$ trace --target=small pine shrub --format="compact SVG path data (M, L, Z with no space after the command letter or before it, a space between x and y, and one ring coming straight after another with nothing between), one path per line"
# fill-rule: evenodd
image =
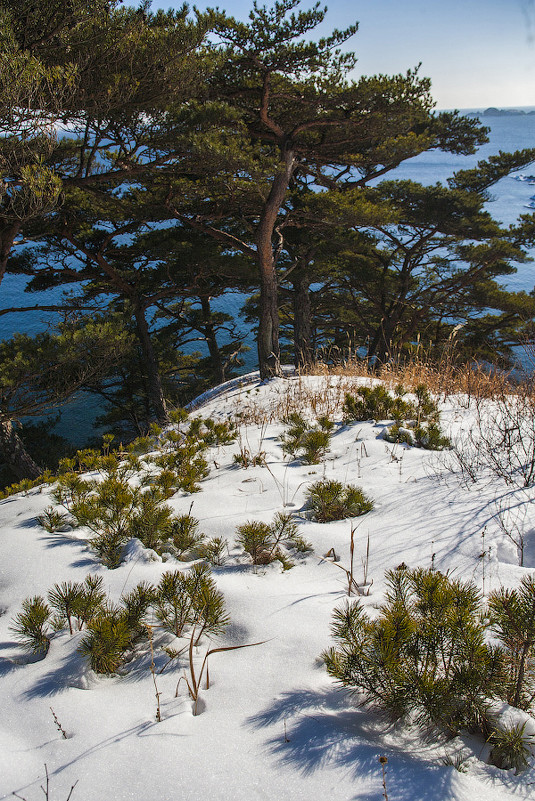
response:
M529 759L532 753L532 747L535 741L533 736L525 734L526 722L522 724L496 727L488 739L492 747L489 758L490 763L497 767L506 770L514 769L517 774L529 767Z
M192 600L186 589L186 577L182 571L176 570L163 573L156 588L154 605L157 618L163 628L175 636L180 638L186 625L191 622Z
M67 622L71 635L73 632L73 624L72 620L75 616L83 600L83 585L77 582L73 582L67 581L60 584L55 584L52 589L48 591L48 601L55 613L55 617L54 628L60 629Z
M81 591L77 597L73 609L73 611L78 621L78 628L81 629L101 613L105 606L106 594L102 576L88 574L85 578L81 585Z
M267 564L279 560L284 570L290 569L294 565L289 556L289 552L305 553L311 550L311 546L299 535L297 526L293 518L290 514L277 513L271 524L255 521L249 521L237 529L237 544L241 545L252 557L254 565Z
M87 634L80 641L79 652L88 658L92 669L97 673L110 674L117 672L124 662L132 643L132 632L127 622L115 608L89 622Z
M197 548L197 553L198 557L206 560L211 566L220 566L224 564L225 560L225 553L228 549L228 542L225 538L219 537L214 537L205 542L200 544Z
M23 600L22 611L13 620L10 629L25 650L46 656L50 646L50 620L51 610L41 595Z
M233 455L233 459L234 463L246 469L250 467L265 466L266 462L266 452L262 450L253 455L249 449L242 445L240 452Z
M491 593L488 602L488 610L490 625L504 650L507 668L507 677L504 683L504 692L507 701L515 707L529 709L533 701L535 690L535 672L533 668L535 660L535 577L528 574L522 578L519 586L514 589L502 588Z
M437 404L432 398L428 389L424 384L418 384L414 392L417 400L416 409L416 416L418 423L425 421L432 423L438 423L440 415Z
M172 524L172 508L163 502L164 495L159 488L153 487L149 489L139 493L128 526L128 535L139 539L145 547L160 551L162 542L167 536L168 531Z
M67 514L59 512L51 506L48 506L45 510L37 519L41 526L49 533L54 533L67 530L70 526L69 518Z
M188 572L176 571L169 571L163 574L155 591L154 604L156 615L162 627L177 637L181 637L187 628L196 627L196 640L204 634L216 634L221 632L228 622L223 595L218 591L209 569L206 565L196 564Z
M313 519L322 523L340 520L365 514L373 509L373 501L364 494L361 489L353 485L344 485L340 482L335 480L324 480L312 484L307 491L307 504Z
M0 491L0 500L3 500L15 494L28 492L32 489L47 484L51 484L57 479L49 470L45 470L37 479L24 479L17 483L11 484Z
M475 729L484 733L487 723L489 699L500 696L503 690L504 664L502 652L486 642L478 591L475 585L454 580L436 571L420 569L411 570L401 569L387 573L387 599L378 616L371 619L358 601L335 610L332 630L337 646L324 654L327 672L342 684L360 694L364 702L385 711L395 720L407 715L421 725L434 725L454 735L462 729Z
M121 614L121 619L125 621L131 633L131 642L133 642L146 634L147 626L146 616L151 605L155 599L156 595L155 588L148 582L143 581L129 592L121 596L121 602L123 606Z
M270 526L264 522L256 521L248 521L237 528L237 535L236 540L237 544L242 546L246 552L250 554L254 565L268 564L271 560L270 553L272 542L272 531Z
M155 460L158 465L172 471L176 474L179 488L188 493L193 493L200 490L199 482L209 474L208 464L202 455L203 448L202 443L197 443L188 439L176 445L172 451L159 455Z
M372 388L368 387L359 387L356 391L356 397L346 392L343 408L343 415L345 423L370 420L383 420L392 418L394 401L387 389L383 385L379 384ZM396 403L396 416L400 418L405 416L409 413L410 405L398 397Z
M432 422L428 424L423 423L407 427L397 423L385 429L384 437L388 442L403 443L428 450L443 450L451 447L451 442L442 432L438 423Z
M205 535L199 531L199 520L188 514L184 514L172 519L168 528L167 534L172 543L172 547L174 552L179 559L186 559L192 552L197 550L202 544L205 539Z
M310 425L298 412L293 412L283 421L288 425L288 429L281 437L283 451L293 458L299 458L304 464L318 464L327 452L330 442L331 434L334 424L325 416L321 417L316 425Z

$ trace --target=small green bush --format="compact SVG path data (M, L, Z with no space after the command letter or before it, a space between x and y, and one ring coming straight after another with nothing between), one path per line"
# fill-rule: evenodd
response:
M325 416L319 418L316 425L309 424L298 412L293 412L283 421L288 425L288 429L281 437L283 451L294 458L298 458L305 464L318 464L326 453L330 443L331 434L334 424Z
M10 629L25 650L46 656L50 646L50 620L51 610L41 595L23 600L22 611L13 620Z
M277 513L270 525L259 521L249 521L237 528L237 544L242 546L252 557L254 565L267 564L276 561L280 562L284 570L290 569L294 565L290 558L290 552L305 553L313 548L299 535L297 526L291 514Z
M532 747L535 741L533 736L525 734L526 723L508 726L501 726L495 728L489 738L489 742L492 746L489 759L492 764L499 768L507 770L514 769L517 774L529 767L529 759L532 753Z
M153 487L137 493L136 501L128 522L128 536L138 538L146 548L150 548L161 552L162 541L166 539L168 531L172 524L172 508L163 502L165 495L158 487Z
M211 566L220 566L224 564L225 560L225 553L228 549L228 542L225 538L219 537L214 537L205 542L202 543L196 548L198 557L206 560Z
M204 633L216 634L221 632L228 622L223 595L218 591L209 569L206 565L196 564L188 572L176 571L168 571L162 575L155 592L154 605L157 617L162 627L177 637L181 637L187 628L196 627L196 637L197 641Z
M522 578L519 586L514 589L501 588L489 594L488 607L489 621L494 634L503 646L507 667L507 677L504 683L504 692L506 700L515 707L530 709L535 693L535 577L528 574Z
M268 564L271 560L270 556L272 541L272 531L270 526L263 522L253 520L245 523L237 528L237 535L236 540L237 544L242 546L246 552L250 554L254 565Z
M396 389L396 396L392 397L382 384L378 384L372 388L366 387L359 387L356 391L356 396L346 393L343 408L344 421L348 423L357 421L394 419L400 420L414 416L415 412L414 406L402 398L404 391L400 385Z
M59 512L51 506L49 506L44 511L37 519L41 526L49 533L55 533L59 531L66 530L70 527L70 521L67 514Z
M308 507L311 511L312 519L322 523L340 520L365 514L373 509L373 501L364 494L361 489L353 485L344 485L340 482L335 480L323 480L312 484L308 489L306 494Z
M184 514L173 518L168 529L168 534L169 538L172 542L173 551L179 559L187 559L187 557L198 549L205 539L205 535L199 531L199 520L188 514Z
M456 734L462 729L476 729L484 734L488 724L489 699L500 697L503 691L504 661L501 650L487 643L478 590L472 583L455 580L437 571L420 569L398 569L387 574L387 600L375 618L371 619L358 601L335 610L332 630L337 646L324 654L327 671L342 684L360 694L364 702L385 711L394 719L408 715L421 725L435 725L451 734Z
M97 673L108 674L117 672L124 662L132 643L132 632L126 620L115 610L110 610L105 614L96 618L89 623L87 633L80 642L79 652L88 658L92 669Z
M384 437L389 442L405 443L409 445L429 450L443 450L451 447L451 442L442 432L438 423L432 422L428 424L423 423L409 427L405 427L398 423L391 426L385 430Z

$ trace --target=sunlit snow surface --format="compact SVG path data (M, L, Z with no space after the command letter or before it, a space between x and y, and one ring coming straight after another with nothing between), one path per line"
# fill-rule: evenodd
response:
M184 563L161 561L132 540L124 563L114 571L103 569L84 540L84 530L48 535L35 519L51 503L48 489L0 501L0 800L16 792L30 801L41 798L45 762L50 774L50 801L64 801L76 780L72 801L197 801L326 801L379 800L383 792L379 756L388 756L387 784L390 801L500 801L535 797L533 768L519 776L490 767L477 758L486 746L477 740L421 740L416 730L388 726L372 713L361 708L327 676L318 657L330 643L329 628L333 609L345 600L345 574L319 557L334 547L343 565L348 563L351 520L319 525L300 516L308 483L323 477L359 484L375 501L375 510L357 521L355 572L359 582L368 533L370 538L369 578L373 580L371 595L360 600L370 611L383 600L384 572L404 562L411 567L432 565L488 590L517 584L521 576L535 569L535 533L527 534L525 568L518 567L514 546L502 536L495 519L497 499L511 490L493 480L468 489L444 464L444 457L420 450L390 445L381 438L384 422L342 425L340 413L328 457L320 465L308 466L282 459L280 419L292 394L306 413L306 399L319 395L329 408L342 396L335 378L329 401L329 378L282 378L266 384L232 385L194 413L223 419L241 413L244 419L259 419L240 428L241 443L252 451L265 450L268 467L240 469L232 464L240 442L210 451L210 474L196 495L176 494L169 502L178 513L193 512L207 535L227 537L231 554L224 565L213 570L218 587L224 593L232 622L219 644L266 643L252 648L212 655L210 663L211 689L201 692L201 714L194 716L184 680L176 688L185 665L169 668L157 678L162 707L162 723L155 723L155 698L148 651L143 648L120 676L104 677L94 674L76 650L81 635L56 634L46 660L29 662L8 628L25 597L46 593L54 582L83 579L89 572L101 574L113 601L144 579L156 584L162 572ZM302 535L315 549L285 573L277 562L254 573L248 557L234 544L235 526L252 519L269 522L282 508L294 512ZM459 398L443 403L443 425L454 434L470 427L470 413ZM461 752L469 757L464 774L442 764L443 757ZM156 667L166 660L159 646L168 640L155 631ZM51 707L67 733L66 740L55 727Z

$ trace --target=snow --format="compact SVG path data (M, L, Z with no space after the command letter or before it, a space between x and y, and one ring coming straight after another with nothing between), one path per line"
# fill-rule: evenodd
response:
M381 437L386 421L342 425L338 403L351 379L287 377L266 383L232 384L204 399L193 414L224 419L240 414L242 422L237 442L209 451L210 473L193 496L178 492L169 502L177 513L193 512L207 536L228 538L230 557L212 573L225 598L232 624L212 645L263 644L210 656L210 688L202 691L196 717L182 677L186 666L184 658L157 676L162 722L155 722L156 703L148 646L144 645L119 676L96 675L76 649L84 632L55 634L45 660L26 655L8 628L26 596L45 595L54 582L83 580L88 573L102 575L111 600L145 580L156 584L163 571L183 566L130 541L119 569L105 569L87 543L83 528L49 535L35 519L51 504L50 488L35 489L0 503L0 800L17 793L30 801L41 798L46 764L50 778L50 801L65 801L73 783L72 801L183 800L242 801L365 801L384 797L379 756L387 756L386 776L389 801L502 801L535 798L535 767L519 775L485 764L479 757L486 745L475 738L422 738L417 729L388 724L371 711L358 707L348 692L337 687L324 670L319 656L330 644L331 611L346 599L346 575L321 557L334 547L342 565L348 565L351 524L356 525L355 576L360 584L368 535L370 594L360 600L370 612L383 601L384 573L404 562L410 567L429 566L475 582L484 591L517 584L522 576L535 570L534 531L527 534L525 566L519 568L516 549L496 524L496 498L515 491L492 480L468 486L448 463L448 455L385 442ZM294 512L302 536L313 545L314 552L298 557L295 568L282 572L279 562L254 569L248 556L234 544L236 526L253 519L269 522L281 510ZM329 411L337 423L327 457L317 466L284 460L279 437L284 429L280 419L294 402L302 413ZM302 517L307 485L323 477L359 485L375 501L374 511L355 520L320 524ZM470 410L454 396L441 403L443 429L454 434L470 426ZM239 469L232 460L243 445L253 454L265 450L267 466ZM157 668L166 660L160 646L170 639L153 629ZM441 762L445 756L465 755L465 774ZM496 713L517 723L527 715L505 706ZM68 736L66 740L56 727L51 708ZM199 666L208 643L202 643L196 657ZM535 721L528 716L527 733L535 732Z

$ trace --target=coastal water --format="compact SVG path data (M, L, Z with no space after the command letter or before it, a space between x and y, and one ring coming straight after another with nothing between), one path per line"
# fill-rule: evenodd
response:
M524 114L496 117L482 116L482 123L490 128L488 143L480 148L475 156L457 156L439 151L426 153L405 162L393 173L388 176L429 184L446 181L456 170L472 168L480 160L499 153L535 147L535 115ZM508 176L493 187L491 201L486 205L491 215L505 225L512 225L521 214L531 213L526 205L535 193L535 187ZM55 430L78 446L94 433L93 422L100 410L100 400L84 393L61 410L61 419ZM6 275L0 287L0 310L15 307L57 305L61 300L62 291L57 289L36 293L25 293L26 280L24 276ZM16 331L33 334L53 326L57 317L54 313L38 311L25 311L0 316L0 339L10 338ZM245 357L244 373L256 367L256 352L251 332L238 315L244 298L238 293L230 293L214 302L214 307L230 314L237 322L237 327L247 335L246 342L251 348ZM532 291L535 286L535 261L517 265L517 273L504 278L504 286L515 291ZM535 165L524 171L535 174ZM535 258L535 248L529 254Z

